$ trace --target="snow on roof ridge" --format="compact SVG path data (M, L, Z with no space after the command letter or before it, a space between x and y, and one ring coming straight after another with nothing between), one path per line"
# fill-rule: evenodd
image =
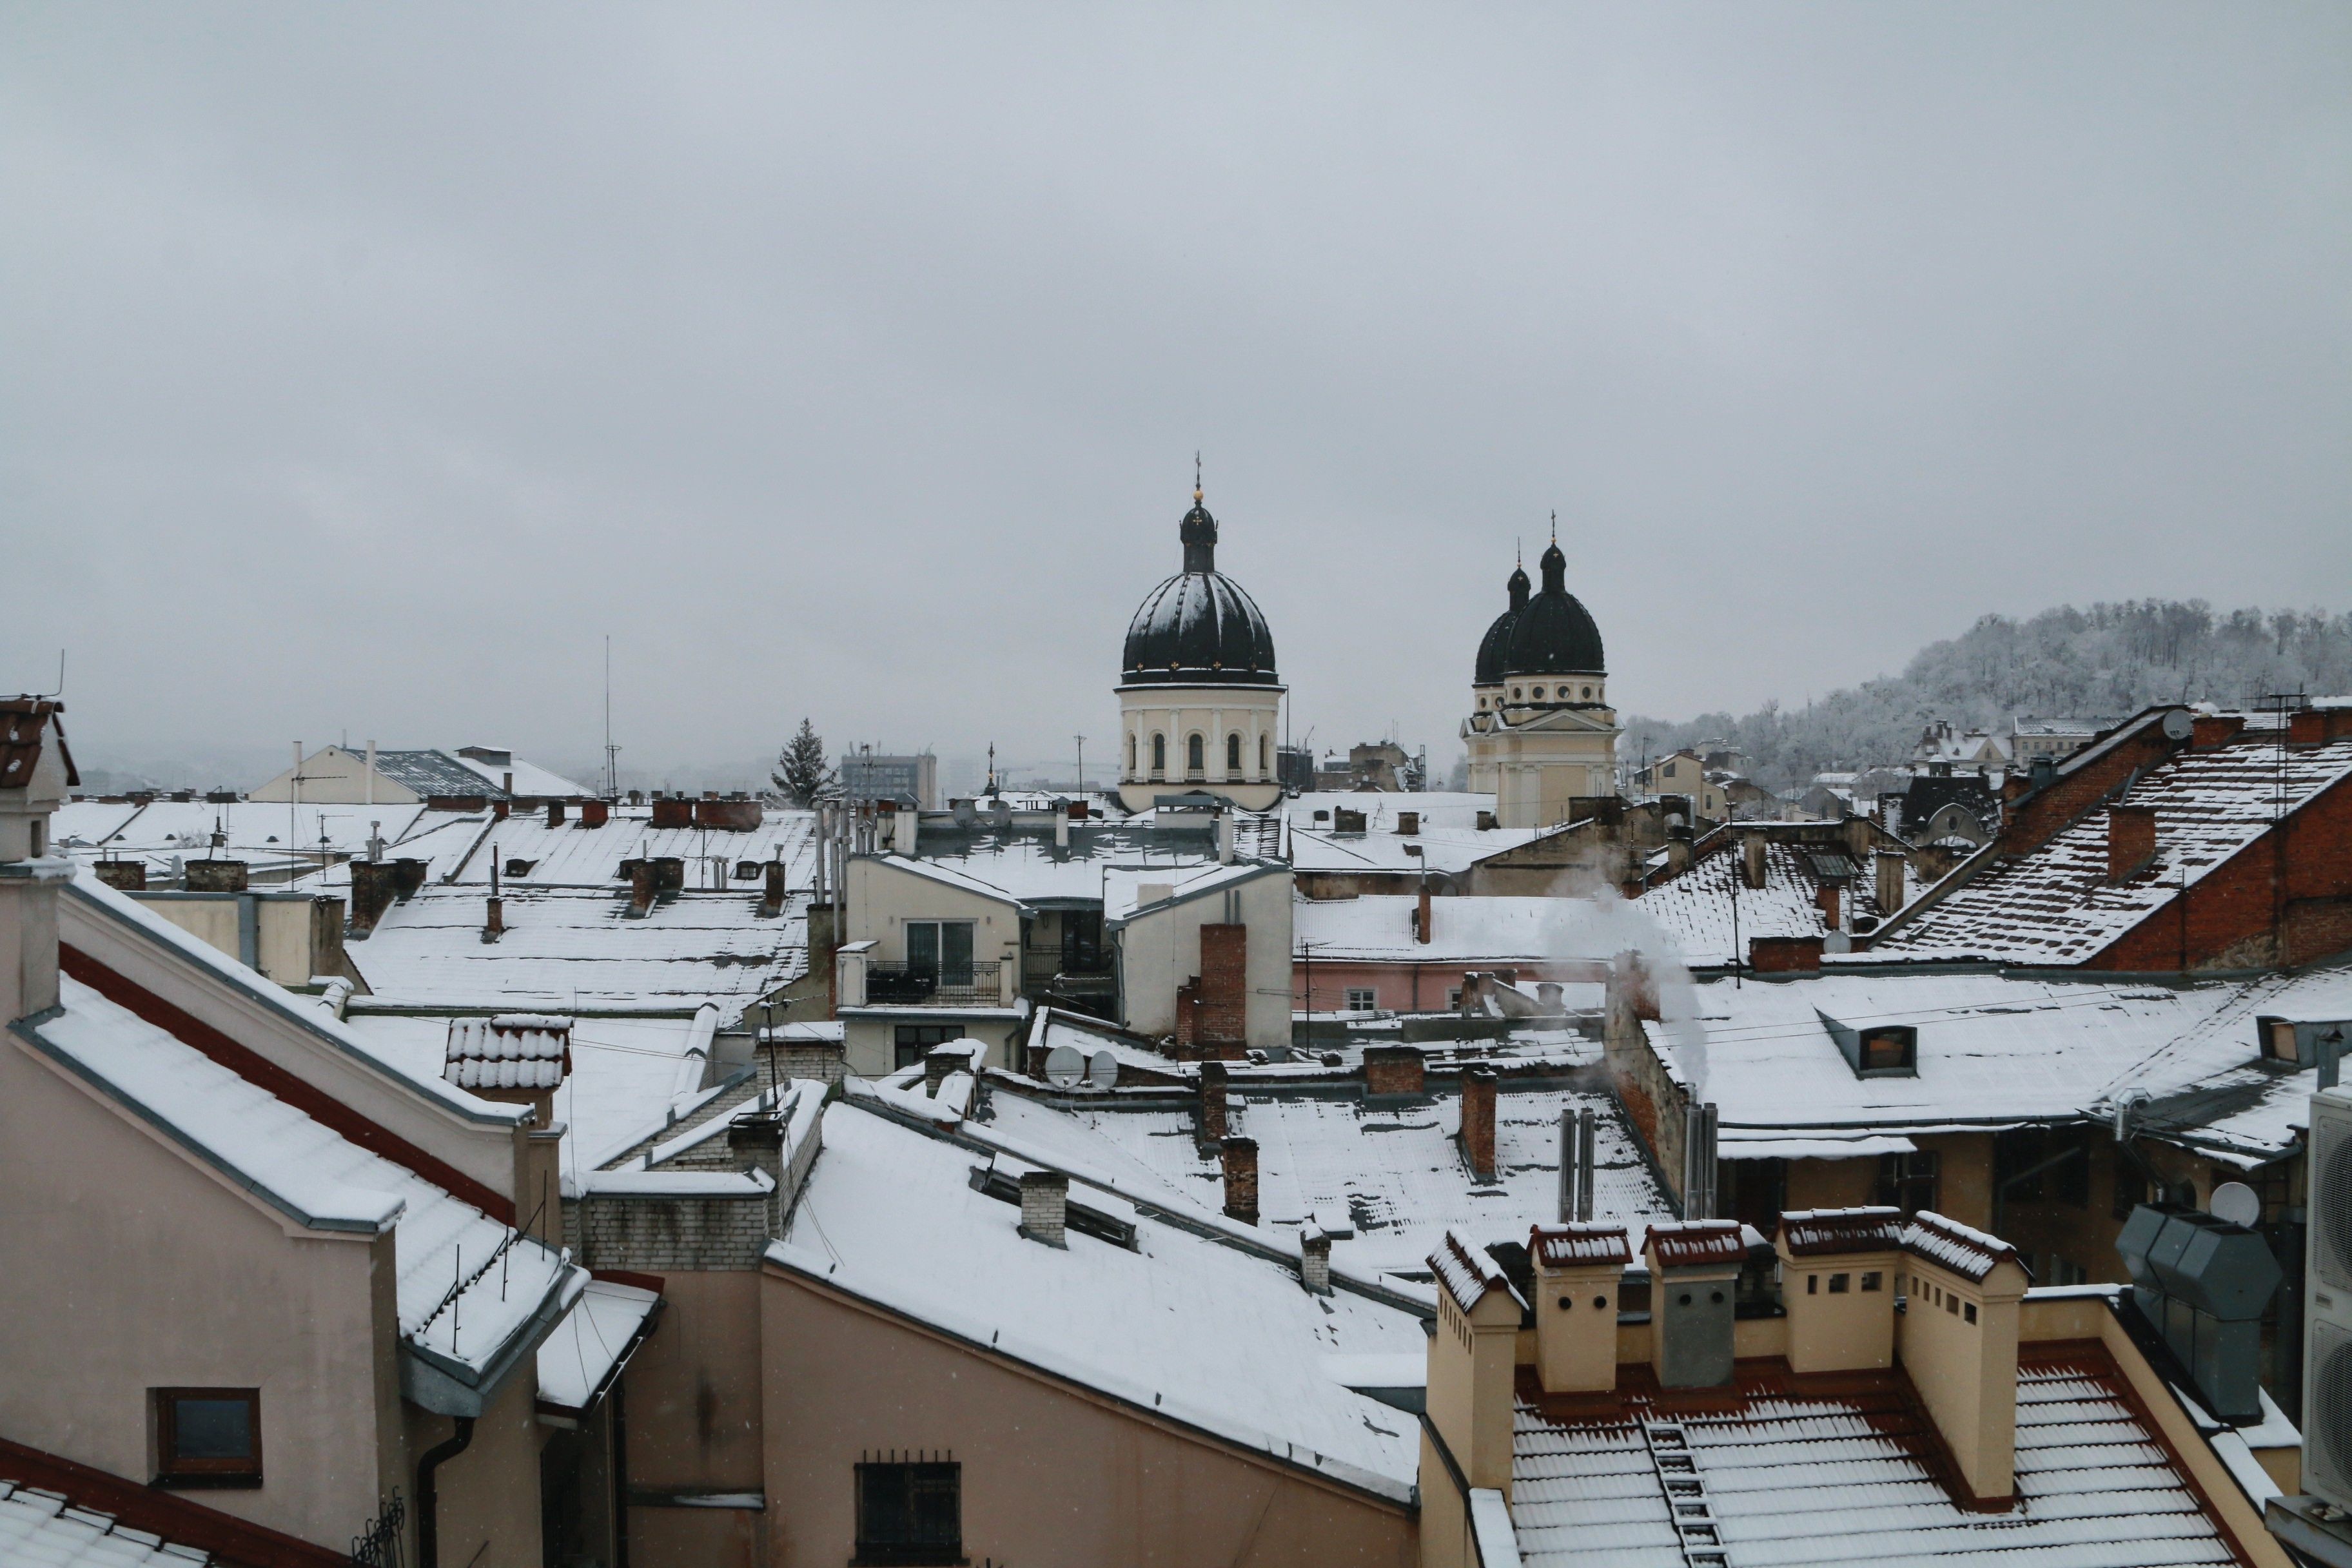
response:
M1977 1281L1985 1279L2005 1258L2017 1258L2016 1249L2004 1240L1930 1210L1920 1210L1901 1236L1903 1248Z
M1885 1205L1794 1211L1783 1215L1780 1232L1793 1256L1816 1256L1892 1250L1899 1247L1905 1231L1900 1209Z
M1656 1222L1648 1226L1644 1248L1654 1255L1658 1268L1670 1268L1744 1261L1747 1250L1740 1223L1727 1218Z
M1606 1263L1629 1264L1633 1256L1627 1227L1622 1223L1592 1221L1533 1226L1529 1235L1529 1249L1539 1265L1549 1267Z
M1485 1249L1467 1237L1459 1227L1449 1227L1440 1247L1430 1254L1427 1260L1434 1275L1463 1312L1471 1312L1490 1290L1502 1289L1523 1308L1527 1306L1498 1263Z

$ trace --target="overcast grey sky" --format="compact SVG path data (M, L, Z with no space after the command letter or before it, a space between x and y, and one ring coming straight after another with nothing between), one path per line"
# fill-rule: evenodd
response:
M1171 570L1198 447L1228 569L1268 613L1300 728L1338 744L1388 728L1450 759L1476 640L1501 604L1515 534L1535 553L1556 506L1571 581L1603 628L1619 706L1669 716L1824 690L1887 669L1984 612L2147 595L2346 608L2352 555L2352 6L930 7L12 5L0 16L1 687L47 686L64 645L76 741L88 752L151 758L339 734L416 745L496 739L551 758L594 755L608 632L625 764L737 759L771 749L804 711L833 739L1058 753L1083 730L1109 755L1119 639L1136 603Z

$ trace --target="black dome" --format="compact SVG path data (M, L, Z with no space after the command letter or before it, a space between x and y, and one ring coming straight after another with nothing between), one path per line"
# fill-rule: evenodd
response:
M1502 662L1513 627L1529 598L1529 582L1522 567L1516 566L1507 584L1509 607L1491 626L1482 640L1477 654L1474 685L1492 685L1502 679Z
M1217 525L1195 494L1195 504L1179 526L1184 551L1184 571L1160 583L1139 607L1127 633L1122 667L1124 683L1255 685L1278 685L1271 635L1262 613L1239 584L1213 569Z
M1566 559L1555 542L1546 550L1539 563L1544 585L1515 616L1498 662L1496 679L1524 675L1603 674L1605 667L1601 638L1591 614L1564 586Z

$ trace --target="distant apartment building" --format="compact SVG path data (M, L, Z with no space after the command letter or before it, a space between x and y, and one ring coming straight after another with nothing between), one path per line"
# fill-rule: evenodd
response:
M929 752L908 754L884 754L863 749L843 756L839 764L840 787L845 798L854 802L886 801L933 811L942 808L936 756Z

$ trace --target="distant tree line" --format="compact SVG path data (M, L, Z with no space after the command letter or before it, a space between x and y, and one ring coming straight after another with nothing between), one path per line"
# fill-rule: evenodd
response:
M1766 787L1782 791L1801 786L1817 773L1904 763L1928 721L1947 719L1958 728L2006 731L2013 716L2120 718L2157 701L2210 701L2230 708L2252 706L2273 692L2352 693L2352 615L2246 608L2221 614L2205 602L2152 600L2054 608L2022 621L1989 614L1957 638L1930 644L1901 673L1830 693L1794 711L1772 700L1750 714L1706 713L1682 722L1628 715L1620 754L1633 760L1724 740L1744 752L1749 774Z

